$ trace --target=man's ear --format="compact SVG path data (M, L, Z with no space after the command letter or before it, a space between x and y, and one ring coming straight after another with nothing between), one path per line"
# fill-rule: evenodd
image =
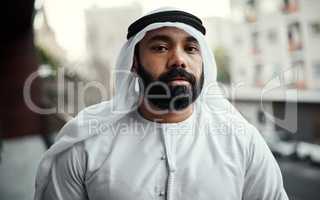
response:
M138 59L139 53L139 47L140 43L139 42L135 45L134 50L134 55L133 62L132 66L131 71L132 72L138 73L139 61L139 57Z
M131 72L133 72L137 73L138 69L138 64L137 59L135 54L133 61L132 68L131 67Z

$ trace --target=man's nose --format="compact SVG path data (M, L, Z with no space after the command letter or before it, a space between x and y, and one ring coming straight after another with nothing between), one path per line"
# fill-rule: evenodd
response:
M168 60L168 64L169 68L176 67L180 67L185 68L186 66L186 58L185 54L183 50L179 48L174 48L176 49L172 50L169 61Z

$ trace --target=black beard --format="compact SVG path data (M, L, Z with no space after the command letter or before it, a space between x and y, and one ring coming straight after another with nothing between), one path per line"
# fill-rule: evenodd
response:
M138 74L142 80L143 86L143 94L150 103L156 107L161 110L178 111L185 109L197 99L202 89L204 80L204 75L203 70L199 81L196 80L195 76L191 74L181 67L174 67L166 73L161 75L157 80L153 79L151 74L145 70L145 68L140 64L138 67ZM169 85L168 83L178 77L182 78L190 83L190 85ZM153 96L157 95L158 97Z

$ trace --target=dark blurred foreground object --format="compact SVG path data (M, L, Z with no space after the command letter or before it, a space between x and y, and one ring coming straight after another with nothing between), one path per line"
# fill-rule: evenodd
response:
M34 0L5 0L1 2L1 12L0 51L0 91L2 92L2 96L0 99L0 122L1 138L14 138L28 135L41 133L41 119L40 115L31 111L24 102L23 93L24 82L31 73L37 71L38 67L37 58L33 41L33 25ZM32 83L31 97L34 103L39 105L40 101L40 80L38 79Z
M287 193L288 193L289 199L296 200L319 200L320 198L319 187L320 189L320 170L318 166L310 165L311 164L304 161L293 160L286 158L278 158L277 160L281 169Z
M0 22L1 26L0 31L0 89L1 93L0 104L0 140L2 144L2 148L0 148L0 155L2 158L0 162L0 200L33 200L34 178L36 174L37 166L45 148L42 138L39 134L44 132L41 127L41 115L31 111L24 102L23 91L25 81L30 74L38 70L38 63L33 41L33 26L34 0L5 0L1 2ZM34 81L32 85L31 96L34 103L39 105L40 101L40 79Z

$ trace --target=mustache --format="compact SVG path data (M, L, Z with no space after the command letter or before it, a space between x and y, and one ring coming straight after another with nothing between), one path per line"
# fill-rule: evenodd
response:
M164 74L163 74L157 79L160 81L167 83L170 81L178 79L184 80L190 82L193 86L196 82L196 77L192 74L186 71L185 69L181 68L172 68L172 69Z

